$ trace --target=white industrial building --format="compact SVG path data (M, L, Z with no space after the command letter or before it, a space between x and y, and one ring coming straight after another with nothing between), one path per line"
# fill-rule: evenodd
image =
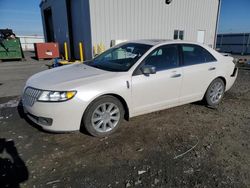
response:
M220 9L220 0L42 0L40 5L46 42L55 41L59 43L61 52L63 55L63 43L67 41L70 51L70 56L73 60L79 58L78 42L83 42L84 46L85 59L89 59L93 57L93 47L99 44L104 44L106 49L110 47L111 40L124 40L147 39L183 39L189 41L197 41L208 45L214 47L216 43L216 38L218 21Z

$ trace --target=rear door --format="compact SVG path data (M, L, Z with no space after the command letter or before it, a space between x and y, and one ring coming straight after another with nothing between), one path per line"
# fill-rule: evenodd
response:
M166 45L158 48L151 53L137 69L132 77L132 95L133 107L134 111L133 114L136 115L154 111L178 104L179 100L182 78L182 69L179 65L179 51L177 45ZM144 75L140 72L140 68L144 65L153 65L156 69L156 74Z
M181 48L182 55L183 77L183 82L180 97L180 102L183 103L193 102L202 99L209 85L216 76L217 61L207 50L202 47L198 45L188 44L182 44L180 48Z

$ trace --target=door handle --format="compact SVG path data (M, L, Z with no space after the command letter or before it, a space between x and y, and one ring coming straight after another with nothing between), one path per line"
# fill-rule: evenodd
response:
M172 78L176 78L181 77L181 74L175 74L170 77Z
M216 67L212 67L207 70L211 71L216 70Z

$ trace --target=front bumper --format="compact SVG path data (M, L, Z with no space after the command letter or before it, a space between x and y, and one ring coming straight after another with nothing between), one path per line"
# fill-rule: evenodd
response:
M31 106L23 104L24 111L29 119L44 129L44 130L54 132L61 132L76 131L80 129L81 121L83 114L85 108L81 101L76 98L71 99L71 100L63 102L36 102Z

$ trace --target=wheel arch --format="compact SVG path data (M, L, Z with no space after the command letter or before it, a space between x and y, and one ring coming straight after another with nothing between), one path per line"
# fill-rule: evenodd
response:
M110 94L101 95L104 96L112 96L118 99L122 104L125 112L124 117L124 119L128 121L130 116L129 115L129 109L127 103L123 97L117 94L109 93Z
M115 98L121 102L123 106L125 114L124 115L124 119L128 121L130 116L129 113L129 108L127 103L123 97L117 94L113 93L108 93L104 94L97 96L88 104L86 109L85 110L82 117L83 117L85 113L87 108L89 108L90 105L95 101L102 97L109 96L111 96Z
M211 81L207 87L207 88L203 96L202 100L204 100L206 93L210 86L213 81L219 78L220 79L222 80L225 85L225 89L226 88L226 84L227 84L226 80L224 76L219 76L215 78Z
M216 79L220 78L224 83L225 85L225 89L227 84L226 78L222 76L218 76L218 77L214 79L211 83Z

